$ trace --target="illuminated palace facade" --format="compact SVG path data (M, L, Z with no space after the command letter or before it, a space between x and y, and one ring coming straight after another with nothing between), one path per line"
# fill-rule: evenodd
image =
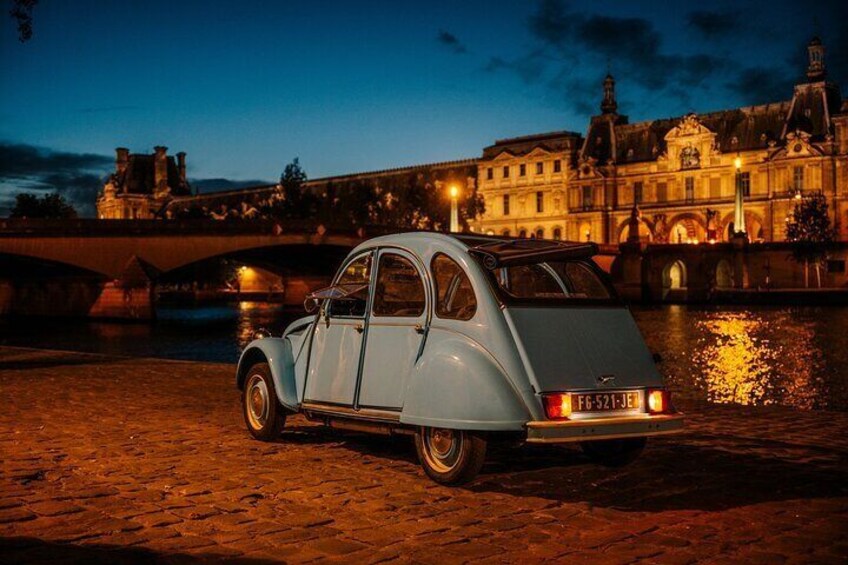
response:
M584 136L569 131L500 140L485 149L478 163L478 186L486 205L486 214L477 221L476 229L489 234L586 241L614 244L627 240L629 220L634 212L639 218L639 237L646 243L690 243L727 240L733 229L735 188L739 182L744 195L745 230L751 241L784 241L786 222L799 198L819 192L825 194L840 240L848 240L848 99L843 99L837 84L827 80L823 44L816 38L808 46L809 63L805 81L795 86L791 100L704 114L691 114L677 118L631 123L618 110L613 77L605 77L600 115L593 116Z

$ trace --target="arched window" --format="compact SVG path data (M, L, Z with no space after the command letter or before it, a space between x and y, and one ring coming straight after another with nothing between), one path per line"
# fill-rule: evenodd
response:
M511 233L509 229L506 229L502 231L502 235L506 237L508 237L512 234Z
M538 239L544 239L544 229L542 228L537 228L536 232L535 233L535 238Z
M553 239L556 240L562 240L562 229L558 227L555 227L553 231Z
M521 238L523 239L527 237L527 233L526 229L521 229L519 232L519 238Z

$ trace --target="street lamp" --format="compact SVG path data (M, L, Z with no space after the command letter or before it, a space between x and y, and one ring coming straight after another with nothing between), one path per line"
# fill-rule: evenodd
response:
M744 212L742 177L741 167L743 163L739 155L734 160L734 165L736 173L735 178L735 195L734 218L734 235L740 235L745 238L746 230Z
M458 202L459 190L456 185L451 185L449 188L449 193L451 201L451 209L450 232L455 233L459 232L458 209Z

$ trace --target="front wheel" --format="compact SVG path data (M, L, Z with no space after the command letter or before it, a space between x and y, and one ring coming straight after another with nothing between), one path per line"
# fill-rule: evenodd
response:
M647 438L642 437L638 438L626 438L605 440L587 441L581 443L582 450L587 457L594 462L609 467L621 467L635 460L642 452L647 442Z
M277 398L270 368L267 363L257 363L250 367L243 391L242 399L244 420L249 431L254 438L263 441L273 441L279 437L285 424L286 415Z
M471 481L479 472L485 460L486 446L486 440L479 435L468 431L433 428L420 428L415 435L415 444L419 460L426 474L436 482L446 485L460 485Z

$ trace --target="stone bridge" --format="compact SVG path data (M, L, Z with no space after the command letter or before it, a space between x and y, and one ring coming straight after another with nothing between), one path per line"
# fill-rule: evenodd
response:
M329 229L311 222L289 222L283 225L267 222L221 222L206 220L167 221L147 220L1 220L0 225L0 313L47 313L130 319L148 319L154 316L154 288L160 277L190 265L221 258L257 265L272 271L328 277L334 272L342 258L361 241L388 231L372 228L357 231Z

